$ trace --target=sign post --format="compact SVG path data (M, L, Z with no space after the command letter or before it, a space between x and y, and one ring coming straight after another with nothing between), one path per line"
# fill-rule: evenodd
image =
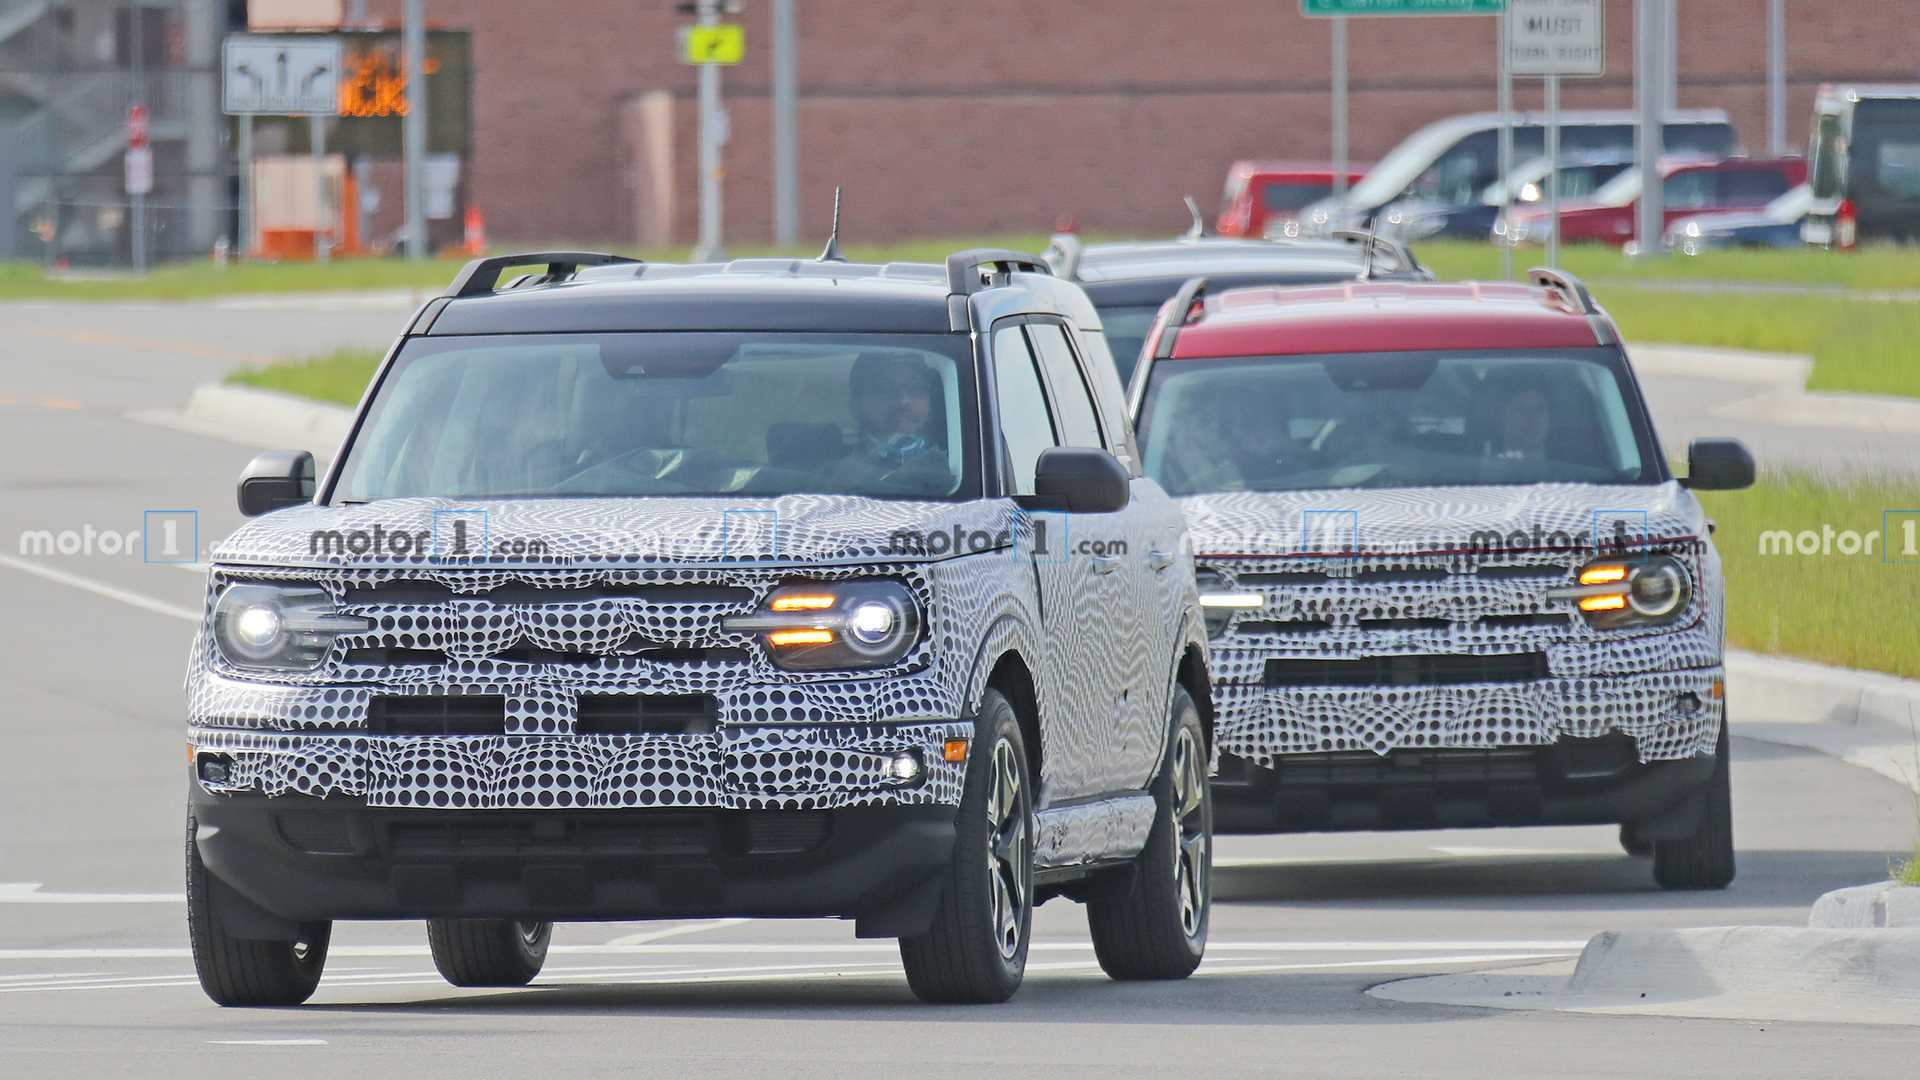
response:
M1500 189L1505 200L1511 200L1511 194L1507 189L1507 181L1513 170L1514 141L1512 124L1513 104L1513 74L1511 68L1511 50L1509 42L1509 20L1503 17L1498 20L1499 75L1498 104L1500 122L1497 150L1497 163ZM1503 280L1513 280L1513 246L1502 237L1500 245ZM1505 214L1507 206L1504 201L1499 213Z
M319 163L325 153L325 119L337 113L343 48L339 39L317 35L271 36L233 33L224 40L222 64L223 112L239 117L240 246L243 253L251 251L253 230L252 119L256 115L311 117L316 180L315 256L322 260L327 259L326 184Z
M1349 167L1349 75L1347 18L1355 16L1412 16L1497 14L1505 10L1508 0L1301 0L1301 13L1307 17L1332 18L1330 59L1333 186L1335 197L1343 197L1347 192Z
M698 24L683 31L682 48L684 62L698 67L700 197L700 235L692 257L696 262L717 261L725 258L722 236L723 194L721 184L723 169L722 149L729 136L729 121L722 103L721 67L739 64L745 55L745 38L743 25L720 23L722 0L697 0Z
M1602 0L1509 0L1507 19L1507 67L1513 74L1544 76L1548 117L1545 151L1549 167L1547 190L1549 209L1548 232L1548 266L1557 268L1559 251L1560 80L1562 76L1593 77L1605 74L1605 44Z

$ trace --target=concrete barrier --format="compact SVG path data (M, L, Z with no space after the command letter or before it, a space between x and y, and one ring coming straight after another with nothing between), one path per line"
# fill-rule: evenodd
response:
M1822 896L1813 906L1809 919L1810 929L1905 929L1920 930L1920 888L1903 886L1890 881L1832 891Z
M1809 748L1868 769L1920 792L1920 683L1880 674L1735 651L1727 653L1728 711L1733 734Z

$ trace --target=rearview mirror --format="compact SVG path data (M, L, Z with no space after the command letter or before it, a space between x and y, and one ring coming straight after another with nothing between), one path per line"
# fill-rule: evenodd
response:
M1738 438L1697 438L1689 444L1688 461L1688 476L1680 480L1681 485L1693 490L1737 490L1749 487L1754 483L1756 471L1754 458Z
M253 458L243 471L238 483L237 500L240 512L248 518L286 507L311 502L315 491L315 459L309 451L265 451Z
M1130 498L1130 477L1126 468L1109 451L1094 448L1057 447L1042 451L1036 466L1035 501L1047 508L1082 514L1112 513L1124 509Z

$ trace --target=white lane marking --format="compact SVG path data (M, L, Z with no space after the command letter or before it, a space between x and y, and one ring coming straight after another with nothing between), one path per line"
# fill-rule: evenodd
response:
M200 575L204 575L209 572L210 564L206 562L169 562L157 564Z
M1444 952L1467 949L1482 951L1529 951L1582 949L1587 939L1554 940L1334 941L1209 942L1210 951L1321 952ZM897 952L897 946L890 943L858 942L831 942L815 944L769 943L711 944L681 943L640 946L555 945L549 950L552 955L726 954L793 954ZM0 948L0 960L187 959L191 954L187 948L147 947L54 948ZM329 957L382 958L424 957L431 954L425 946L395 945L364 945L330 947ZM1045 942L1032 944L1031 951L1091 951L1091 942Z
M0 883L0 904L135 904L184 903L184 893L73 893L41 892L41 883Z
M630 934L612 939L605 944L612 947L627 947L647 944L668 938L721 929L750 922L748 918L722 918L678 925L661 929Z
M1609 855L1620 855L1625 854L1614 849L1599 848L1587 849L1543 849L1464 846L1433 846L1430 850L1447 856L1467 858L1500 857L1555 857Z
M205 1040L207 1045L253 1046L328 1046L327 1040L314 1038L291 1038L289 1039L244 1039L222 1040Z
M1203 964L1194 974L1201 975L1246 974L1289 971L1349 969L1412 966L1527 962L1535 960L1566 959L1578 954L1568 952L1554 953L1498 953L1443 956L1398 957L1383 959L1314 963L1276 964Z
M0 554L0 567L5 567L115 600L140 609L197 623L202 620L202 612L185 608L110 585L106 583L5 554Z

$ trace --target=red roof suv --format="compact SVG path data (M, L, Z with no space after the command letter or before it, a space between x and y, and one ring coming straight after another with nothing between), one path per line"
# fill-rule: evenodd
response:
M1664 219L1662 229L1683 218L1716 211L1761 208L1807 179L1807 164L1804 158L1760 159L1734 158L1718 161L1671 161L1662 163ZM1600 243L1622 247L1635 236L1637 208L1644 185L1638 169L1621 173L1595 191L1591 198L1560 203L1559 226L1561 243ZM1517 244L1545 244L1549 228L1549 213L1543 202L1512 208L1495 229L1494 240Z
M1529 284L1355 282L1323 287L1234 289L1210 297L1195 278L1166 306L1147 340L1128 395L1144 472L1180 503L1191 532L1214 669L1216 828L1225 833L1617 823L1628 851L1652 855L1655 880L1669 888L1720 888L1735 872L1726 768L1722 569L1695 491L1751 484L1753 459L1736 440L1695 440L1685 478L1671 474L1617 330L1581 284L1566 275L1534 270Z
M1303 208L1332 195L1337 172L1329 165L1308 163L1263 161L1237 161L1230 168L1216 225L1219 235L1261 238L1269 225L1293 220ZM1348 187L1357 183L1366 171L1362 166L1348 169Z

